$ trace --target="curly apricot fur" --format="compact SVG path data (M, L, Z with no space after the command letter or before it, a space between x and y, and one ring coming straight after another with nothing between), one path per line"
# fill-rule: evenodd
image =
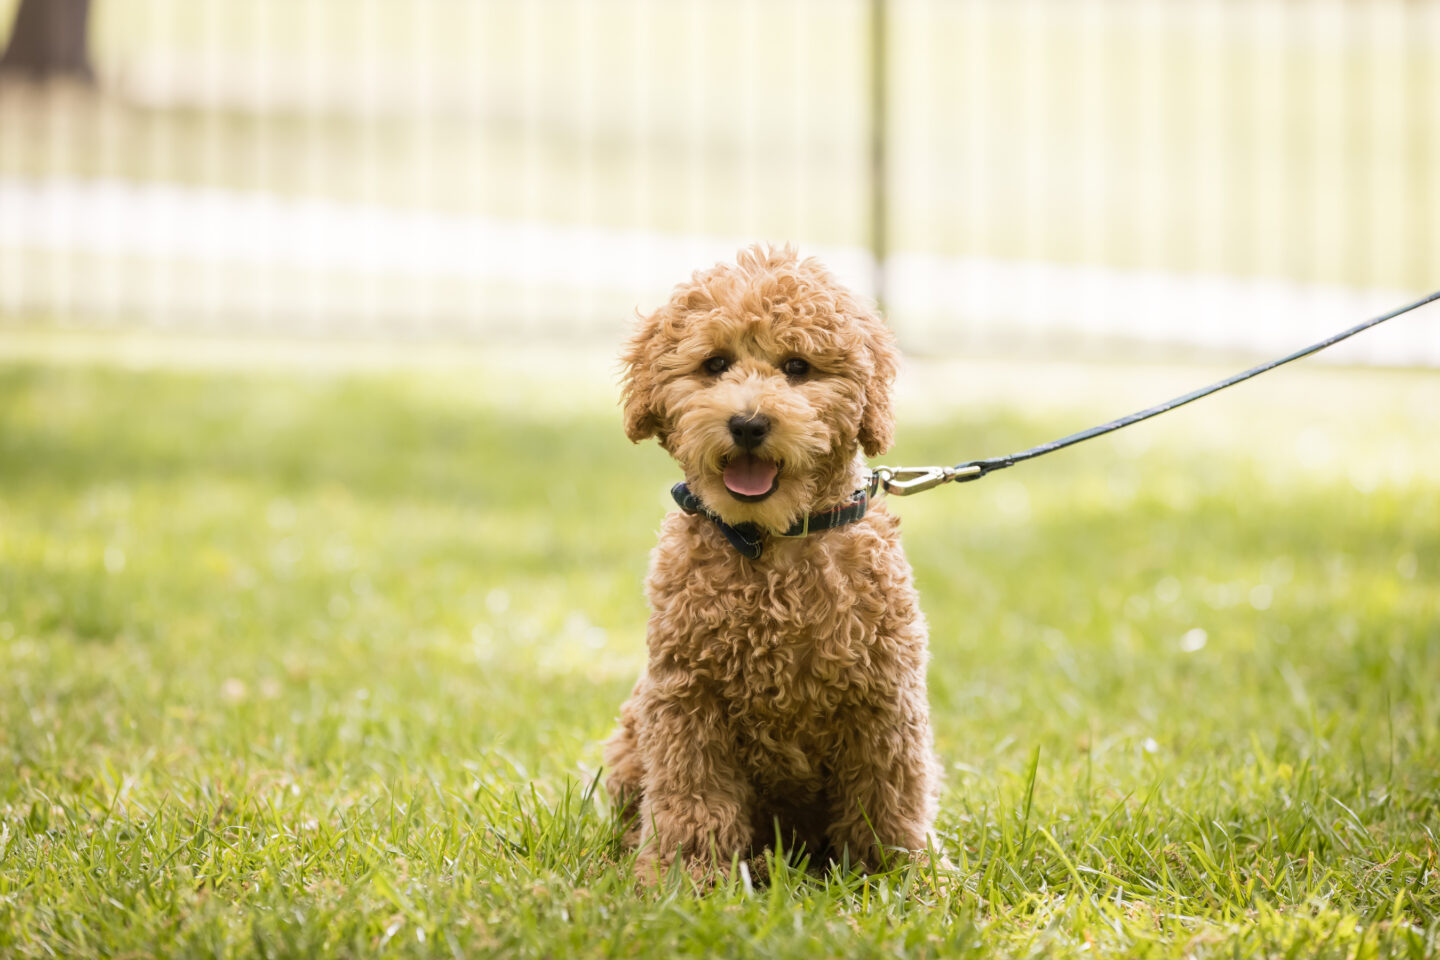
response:
M726 867L775 839L875 866L892 851L924 849L935 815L940 770L933 754L925 680L927 631L898 534L899 520L877 503L862 521L799 539L769 538L760 560L741 557L708 519L676 512L666 516L648 574L648 661L605 748L607 790L633 824L628 840L639 847L638 870L651 881L680 855L692 875ZM846 498L863 483L865 455L884 453L894 436L889 391L899 361L893 338L875 313L812 259L801 260L792 249L750 247L731 263L696 273L655 314L641 320L624 351L624 429L635 442L654 435L679 464L692 490L724 520L781 532L807 511L822 510ZM760 502L743 502L728 494L723 466L736 452L727 424L737 414L763 413L773 425L757 454L780 464L776 491ZM784 362L803 357L812 369L802 376L786 376ZM707 372L704 361L716 355L731 361L720 374Z

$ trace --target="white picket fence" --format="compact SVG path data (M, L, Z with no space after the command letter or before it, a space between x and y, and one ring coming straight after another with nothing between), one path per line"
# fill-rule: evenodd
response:
M614 338L635 311L650 309L695 268L732 257L744 239L559 226L338 204L165 185L82 180L0 180L0 316L56 316L82 324L136 324L189 331L279 331L309 336L454 337L485 340L552 336ZM1418 291L1353 289L1021 261L898 255L888 263L889 313L904 342L914 351L1018 350L1056 353L1077 346L1270 354L1292 348L1410 300ZM1417 313L1342 349L1336 356L1352 362L1440 366L1440 312ZM875 274L871 256L861 248L820 248L801 251L818 257L855 288L870 294Z

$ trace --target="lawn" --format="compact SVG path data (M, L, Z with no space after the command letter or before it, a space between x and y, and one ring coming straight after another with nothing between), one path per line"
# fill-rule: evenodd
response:
M594 783L602 738L643 657L642 571L674 472L659 450L625 443L603 366L477 355L421 366L125 365L39 351L0 360L0 954L17 957L190 955L819 956L1435 956L1440 945L1440 456L1432 423L1440 392L1434 373L1297 367L1123 434L973 484L898 503L932 631L931 695L947 782L939 827L954 876L899 870L870 878L777 865L772 884L637 892ZM1202 383L1197 369L1020 372L964 365L909 370L897 463L991 455L1045 439Z

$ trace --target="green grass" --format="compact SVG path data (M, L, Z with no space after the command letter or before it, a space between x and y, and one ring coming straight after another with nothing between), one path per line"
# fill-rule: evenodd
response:
M931 689L939 751L949 773L939 826L956 874L947 882L906 870L867 878L778 867L771 885L636 892L594 783L601 739L644 654L640 578L673 471L659 450L625 443L607 384L493 361L442 369L323 373L149 369L13 359L0 364L0 954L19 957L107 955L906 956L1434 956L1440 949L1440 454L1433 443L1434 375L1296 370L1122 435L968 486L898 504L932 630ZM907 410L894 462L926 462L1009 450L1082 425L1092 413L1082 400L1061 411L986 404Z

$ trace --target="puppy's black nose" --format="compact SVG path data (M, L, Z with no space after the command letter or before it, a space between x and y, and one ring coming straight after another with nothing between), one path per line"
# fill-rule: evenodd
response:
M758 413L746 415L735 415L728 422L729 431L735 443L743 450L753 450L762 444L770 429L770 421L765 415Z

